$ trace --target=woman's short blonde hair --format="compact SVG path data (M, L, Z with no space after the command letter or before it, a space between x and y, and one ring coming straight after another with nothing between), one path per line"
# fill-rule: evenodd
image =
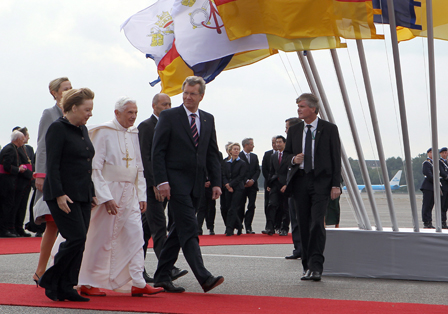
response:
M82 101L87 100L94 99L94 93L88 88L82 88L78 89L72 89L67 91L63 93L62 102L61 100L63 111L66 113L71 111L74 105L75 106L79 106L84 102Z
M241 147L239 143L238 142L234 142L234 143L229 144L227 148L227 151L230 156L230 153L232 149L234 146L238 146L240 149L241 151Z

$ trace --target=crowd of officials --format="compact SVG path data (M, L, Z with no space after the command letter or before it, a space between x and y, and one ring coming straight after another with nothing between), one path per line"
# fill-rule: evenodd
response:
M220 198L220 210L227 236L256 233L252 226L260 173L264 178L266 224L262 234L287 236L291 227L294 245L293 254L286 259L302 258L303 272L302 280L321 281L325 240L325 223L338 226L340 216L327 214L329 201L337 204L340 193L340 145L337 126L318 118L319 101L313 94L303 94L296 100L299 118L286 119L287 140L282 134L272 137L272 149L264 154L261 166L257 155L253 153L254 138L245 138L240 142L228 142L223 153L218 150L213 115L198 109L206 91L203 78L193 76L186 79L183 85L183 105L171 109L171 101L167 94L158 94L152 99L153 115L137 127L133 126L137 116L136 101L125 97L116 102L113 120L97 126L85 127L92 114L94 93L88 88L73 89L67 77L50 81L49 90L57 104L44 110L39 126L37 152L28 146L29 134L26 127L15 127L11 135L11 142L3 147L0 154L0 237L30 237L23 227L27 206L30 202L30 219L25 228L43 237L38 265L32 279L45 290L46 296L53 300L89 301L72 288L79 283L81 294L88 296L105 296L99 288L132 290L132 297L165 291L177 293L185 291L171 282L189 272L174 266L181 247L188 263L205 293L224 282L223 276L213 276L203 265L198 239L205 219L210 236L215 234L216 199ZM152 237L159 264L153 278L147 274L143 263L148 241ZM53 244L56 249L53 266L46 270ZM34 189L32 201L27 200ZM136 223L144 228L135 228ZM112 248L103 252L104 247Z

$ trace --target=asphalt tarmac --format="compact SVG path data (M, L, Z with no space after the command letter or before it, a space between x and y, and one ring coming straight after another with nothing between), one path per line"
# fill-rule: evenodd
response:
M415 303L448 305L448 284L443 282L432 282L397 280L333 277L323 276L321 282L300 281L302 269L301 260L287 260L283 257L292 253L292 244L278 245L210 246L201 248L205 265L213 275L221 275L225 277L225 283L208 293L223 294L274 296L301 298L318 298L328 299ZM33 284L32 277L38 261L39 254L0 255L0 283ZM97 313L97 311L51 308L42 308L7 306L0 306L0 313L6 314L13 313L67 313L71 314L90 313ZM399 227L413 227L408 195L394 194L394 200ZM347 199L343 196L341 200L341 227L356 227L357 224ZM265 221L263 206L263 193L258 194L256 213L253 226L256 233L260 233L264 228ZM195 292L202 293L202 289L191 272L187 275L179 279L175 283L185 288L187 292ZM384 194L377 193L375 197L380 205L380 215L384 227L391 226ZM154 253L148 249L148 255L145 262L146 269L150 273L154 273L157 263ZM216 233L224 233L224 228L217 204L217 212L215 229ZM184 269L190 269L181 253L176 266ZM421 207L421 195L416 203ZM363 194L364 201L369 208L365 194ZM208 233L204 224L204 234ZM111 313L125 313L123 312L107 312Z

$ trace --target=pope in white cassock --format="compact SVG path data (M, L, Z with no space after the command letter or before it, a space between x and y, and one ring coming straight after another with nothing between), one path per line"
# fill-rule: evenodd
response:
M138 129L133 126L137 116L137 106L135 101L124 97L117 101L115 108L115 119L100 125L89 127L89 133L96 152L92 165L93 171L92 176L99 205L92 210L90 226L88 231L86 245L79 275L79 285L81 285L81 294L92 296L106 296L100 288L124 292L131 292L133 297L162 292L163 288L154 288L146 284L143 275L144 267L143 246L144 242L141 215L146 209L146 187L140 151L138 135Z

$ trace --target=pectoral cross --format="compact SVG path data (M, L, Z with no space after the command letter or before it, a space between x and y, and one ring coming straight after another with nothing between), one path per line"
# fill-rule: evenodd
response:
M128 150L126 150L126 157L121 159L126 161L126 168L130 167L129 166L129 161L133 160L133 158L130 158L129 155Z

